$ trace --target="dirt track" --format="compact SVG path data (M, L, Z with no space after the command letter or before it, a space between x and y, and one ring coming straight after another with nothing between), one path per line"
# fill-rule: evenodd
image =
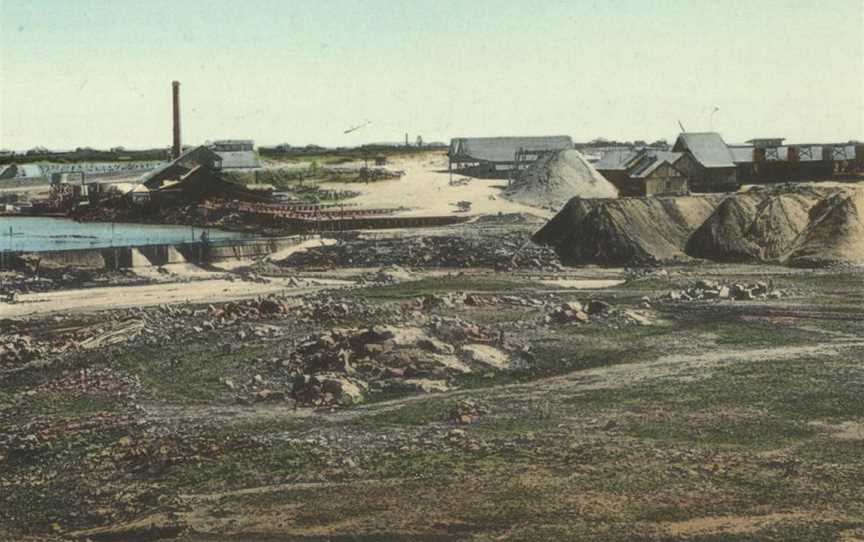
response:
M471 214L528 213L550 219L553 212L512 202L501 197L501 190L506 187L508 181L500 179L482 179L472 178L466 185L450 186L446 155L442 153L429 153L414 157L393 159L387 168L406 172L402 179L375 182L370 184L350 183L326 183L323 187L335 190L357 190L361 194L351 201L362 208L392 208L405 207L409 209L397 214L404 216L436 216L452 214L456 208L454 204L460 201L471 201ZM454 174L454 180L462 177Z
M29 317L69 313L87 313L105 310L179 303L216 303L283 292L297 295L352 284L346 281L316 279L301 287L293 286L290 279L278 278L267 279L266 283L220 278L204 278L200 276L225 276L220 273L209 273L201 271L198 279L138 286L119 286L27 294L20 295L16 303L0 305L0 314L6 318Z

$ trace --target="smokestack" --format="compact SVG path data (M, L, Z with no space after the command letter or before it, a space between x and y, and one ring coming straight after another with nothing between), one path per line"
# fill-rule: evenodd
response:
M172 85L173 93L173 136L172 157L175 159L179 157L182 151L180 117L180 98L179 93L180 89L180 85L179 81L173 81Z

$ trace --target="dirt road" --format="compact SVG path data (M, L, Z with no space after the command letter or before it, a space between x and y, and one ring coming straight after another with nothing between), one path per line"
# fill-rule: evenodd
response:
M359 191L360 195L351 201L362 208L390 208L403 207L408 208L400 216L436 216L452 214L456 208L453 204L462 201L472 202L470 214L526 213L548 218L555 214L550 211L519 204L504 199L499 195L508 182L503 179L483 179L471 178L467 184L456 186L449 185L450 176L447 171L447 159L445 153L431 153L407 158L394 158L388 168L404 171L405 175L399 179L364 184L358 183L328 183L322 186L329 189ZM454 179L463 177L455 174Z
M230 301L275 293L286 293L290 295L299 295L323 289L345 286L353 283L346 281L319 279L310 280L300 287L293 285L290 279L274 278L265 283L221 278L209 278L185 282L160 283L141 286L124 286L92 288L20 295L15 304L0 304L0 317L7 318L29 317L52 314L93 312L104 310L187 302L194 303L206 303Z

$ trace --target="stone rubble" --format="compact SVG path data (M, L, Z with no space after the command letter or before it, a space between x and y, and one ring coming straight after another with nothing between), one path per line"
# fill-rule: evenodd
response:
M393 268L416 267L436 267L513 269L562 270L556 255L551 249L533 244L530 240L529 233L509 232L492 239L482 236L473 238L457 235L412 236L395 238L364 238L357 234L351 234L350 242L318 247L295 253L278 264L284 267L311 267L315 268L356 267L388 267Z
M789 296L790 292L774 288L770 282L740 283L734 283L727 285L711 280L701 280L686 289L669 291L664 297L665 301L682 302L702 300L727 300L744 301L760 299L778 299Z

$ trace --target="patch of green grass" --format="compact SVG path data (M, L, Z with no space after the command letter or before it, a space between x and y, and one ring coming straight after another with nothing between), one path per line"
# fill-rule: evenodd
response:
M145 393L151 397L177 403L189 403L218 401L223 402L233 400L234 392L224 385L223 378L230 378L242 383L267 367L254 359L273 357L272 346L254 344L230 353L224 353L219 343L203 336L199 339L162 345L145 345L124 349L104 362L139 376Z
M806 460L859 468L864 467L864 455L862 451L864 444L861 440L842 440L828 436L825 436L808 441L795 449L796 456Z
M669 333L668 329L658 326L629 326L622 328L597 327L583 326L585 327L556 328L557 333L534 343L531 350L534 359L516 373L529 378L543 377L621 363L644 362L656 358L660 353L645 343L651 338Z
M781 521L752 531L738 532L722 532L706 534L692 534L687 536L686 540L694 542L750 542L754 541L777 542L786 542L792 540L822 541L835 540L842 540L841 533L853 529L860 528L864 523L859 522L792 519L785 521ZM631 540L650 540L654 542L666 542L681 541L682 537L669 536L637 536ZM735 516L731 513L730 520Z
M809 438L815 435L815 430L805 424L778 417L753 415L745 417L730 417L706 412L703 416L693 417L693 410L685 414L678 412L670 412L661 419L648 419L630 420L626 425L624 430L627 435L639 438L673 442L677 441L691 445L713 448L720 446L737 446L749 448L775 449L779 446Z
M21 398L20 405L16 415L9 420L12 424L26 423L38 416L55 416L64 417L83 416L99 412L115 412L121 410L126 401L114 395L105 393L85 393L87 394L45 391Z
M715 321L714 331L718 336L717 342L721 345L740 345L749 347L776 346L782 345L786 346L812 344L825 338L825 334L812 330L805 330L794 326L761 320L750 319L745 321L732 318Z
M179 491L211 491L252 487L272 484L276 478L282 478L304 472L315 465L315 458L302 449L295 446L283 443L230 452L198 462L188 461L170 467L160 474L158 480L167 489Z
M693 381L679 381L671 379L644 385L631 386L624 390L604 390L594 393L587 393L568 400L596 410L611 407L624 408L631 412L663 410L669 412L691 412L747 409L792 422L856 420L864 417L864 401L860 400L860 383L864 377L864 369L857 360L857 353L852 351L847 359L808 357L779 361L754 359L749 363L742 362L717 368L705 379Z
M488 325L516 322L537 316L537 309L528 307L515 308L505 307L496 307L488 308L485 307L474 310L460 312L467 318L478 323Z
M453 398L429 396L419 398L418 400L404 403L394 410L390 410L364 417L358 422L365 426L373 426L380 427L404 425L415 426L421 426L433 423L447 421L456 402Z
M80 504L90 493L85 484L73 480L62 482L57 481L37 486L18 486L12 491L0 491L0 524L17 527L19 534L29 535L50 532L52 523L58 523L61 527L68 527L68 511L77 510Z

